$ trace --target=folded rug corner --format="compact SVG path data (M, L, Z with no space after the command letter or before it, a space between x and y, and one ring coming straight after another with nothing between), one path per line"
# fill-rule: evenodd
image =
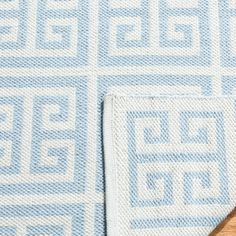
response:
M175 235L208 235L235 205L236 201L236 174L235 143L236 139L235 128L235 97L174 97L111 95L105 98L103 128L105 157L107 220L108 236L153 235L160 235L164 236Z

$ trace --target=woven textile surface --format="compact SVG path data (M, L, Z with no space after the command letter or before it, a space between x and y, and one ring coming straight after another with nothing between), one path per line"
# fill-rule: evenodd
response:
M209 96L232 95L236 94L236 2L231 0L72 0L0 0L0 236L37 236L42 235L65 236L106 235L105 202L105 181L103 139L103 100L105 95L111 93L143 95L147 94L160 95ZM205 127L199 135L205 135ZM215 224L219 221L215 219L210 223ZM204 179L211 178L206 175Z
M176 235L181 236L186 235L209 235L212 231L235 205L236 164L234 143L236 139L235 130L235 98L217 97L208 98L204 97L137 97L120 96L107 96L105 103L104 126L106 187L107 223L108 235L116 236L123 235Z

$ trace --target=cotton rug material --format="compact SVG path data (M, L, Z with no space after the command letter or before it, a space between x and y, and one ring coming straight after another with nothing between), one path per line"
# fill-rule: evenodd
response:
M106 235L105 193L105 181L103 139L103 100L105 95L111 93L145 95L145 94L160 95L216 96L236 94L236 45L235 41L236 5L235 0L57 0L0 0L0 235L15 236L49 235L58 236L101 236Z
M164 236L175 235L181 236L186 235L208 235L236 204L236 171L235 145L236 137L235 131L236 97L167 97L111 95L106 97L104 108L104 135L105 157L106 189L107 221L108 236L147 235L160 235Z

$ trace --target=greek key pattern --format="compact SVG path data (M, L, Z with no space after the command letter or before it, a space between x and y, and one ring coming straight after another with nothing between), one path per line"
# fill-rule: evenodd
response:
M129 75L107 76L100 76L98 79L98 86L97 90L98 94L97 102L98 110L98 130L97 143L98 147L97 154L97 191L101 192L104 191L104 175L103 171L104 169L103 162L102 141L101 130L102 124L101 122L102 104L104 96L109 93L142 94L149 94L172 95L170 96L179 95L199 95L210 96L212 92L212 80L211 76L200 76L190 75L186 76L180 75L168 75L148 74L146 75Z
M95 56L97 67L110 66L142 66L146 65L153 66L158 65L187 66L194 68L200 66L211 67L213 59L220 61L218 66L227 67L235 67L235 60L236 49L234 35L236 11L234 0L194 0L190 2L186 0L133 0L128 3L123 0L99 0L97 9L93 10L93 3L88 0L44 0L40 1L18 0L0 0L0 67L80 67L90 66L89 61ZM210 22L210 17L220 19L216 29ZM215 45L213 31L217 31L220 43ZM96 47L94 47L93 40L89 40L89 35L94 35ZM217 4L217 11L212 15L210 11ZM220 53L219 58L214 58L217 49ZM93 26L93 21L97 21L96 27ZM94 20L91 16L97 17Z
M49 0L0 0L0 235L21 236L50 235L54 236L68 235L75 236L94 235L99 236L106 235L106 225L104 204L105 182L102 122L103 116L103 98L107 93L116 94L186 96L236 95L235 61L236 49L235 43L236 7L236 0ZM204 236L204 229L216 225L224 214L222 210L229 211L236 203L231 201L236 195L228 179L236 179L232 172L236 167L230 160L232 145L227 137L234 137L227 124L234 124L236 104L232 100L229 111L222 105L217 108L210 105L205 109L180 109L176 113L174 108L150 111L141 105L132 111L128 109L122 123L130 127L129 136L124 131L123 147L128 147L126 141L131 143L126 163L122 163L121 180L125 177L122 188L121 202L128 213L123 216L124 230L129 229L130 234L119 233L123 236L144 234L168 236L173 234L169 229L182 227L182 231L177 235L184 236L194 235L187 228L201 227ZM171 214L171 209L175 209L176 215Z
M84 168L86 148L81 136L86 141L86 95L86 78L58 78L57 84L55 78L37 78L43 84L37 87L31 86L25 81L25 87L15 88L9 87L1 89L0 105L1 109L0 120L0 132L1 156L0 169L1 179L0 184L1 188L0 195L41 193L46 194L60 192L83 192L85 187L85 166ZM68 86L59 87L60 84L69 82ZM8 84L15 79L8 78Z
M100 22L99 39L100 43L99 52L99 63L103 66L125 66L137 65L141 66L148 65L164 65L187 66L212 66L212 59L219 60L218 67L235 67L236 44L234 39L236 34L235 28L236 22L236 5L234 0L205 1L201 0L195 0L190 2L185 0L161 0L157 1L147 0L135 0L128 3L124 1L107 0L101 2L100 13ZM211 16L220 21L216 30L209 22ZM212 33L215 29L220 42L218 46L214 41ZM209 11L210 7L214 8L215 4L219 6L212 16ZM213 58L218 49L220 52L219 58Z
M1 198L0 205L0 235L19 236L41 235L64 236L105 235L105 218L103 193L96 195L95 185L91 186L90 179L94 177L95 183L96 173L90 173L92 168L96 169L96 160L89 165L89 158L87 154L88 98L88 78L79 76L56 76L28 77L0 77L0 194Z
M30 66L41 66L46 67L59 66L82 66L86 64L87 60L87 44L88 20L87 18L88 4L85 0L81 1L73 0L47 0L39 1L17 0L7 1L9 0L2 0L0 4L0 65L9 67Z
M236 137L232 129L235 125L236 103L233 97L229 98L223 97L219 98L175 97L168 97L116 95L111 98L113 109L112 133L115 163L116 175L115 187L109 186L109 178L107 187L108 195L108 206L114 203L116 215L108 210L108 219L112 220L117 219L116 225L118 234L125 235L133 234L138 235L144 234L169 235L174 232L178 235L187 235L192 232L196 232L206 235L219 223L226 213L225 208L230 209L235 203L232 197L235 191L229 180L235 177L233 168L235 168L234 157L234 148L233 144Z
M10 49L10 50L23 48L25 46L26 36L26 24L27 18L25 8L24 1L20 0L16 0L10 1L4 0L0 2L0 11L1 15L0 20L0 51L3 52L3 50Z
M146 65L144 64L155 65L202 65L206 66L210 64L209 32L208 27L208 1L198 0L190 1L178 1L162 0L158 1L146 0L138 0L128 3L124 1L106 0L101 2L100 23L100 37L101 45L99 49L99 61L101 65Z
M50 235L54 236L77 235L84 235L84 222L85 206L82 204L65 204L63 205L47 205L41 206L37 205L33 206L17 206L5 207L0 209L0 217L5 216L1 221L0 226L0 231L1 235L18 236L25 235L29 236L38 235Z
M177 201L182 201L184 205L201 204L227 203L228 198L227 189L224 187L228 185L224 175L227 171L226 166L225 154L224 139L224 135L219 135L224 133L223 124L223 114L219 112L180 112L177 114L172 114L175 112L167 111L169 112L151 113L128 113L129 135L130 171L131 175L130 179L131 197L131 201L134 206L141 206L175 205L174 198L182 187L183 194L182 198ZM172 135L177 131L171 129L169 122L170 119L179 121L179 134ZM178 161L183 162L177 169L176 166ZM156 191L158 195L154 198Z

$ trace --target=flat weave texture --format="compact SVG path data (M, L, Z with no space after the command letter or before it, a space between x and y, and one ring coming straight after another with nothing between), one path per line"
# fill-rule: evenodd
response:
M105 105L104 126L106 187L107 225L108 235L112 236L145 235L179 236L196 235L208 235L234 207L236 202L236 171L235 145L236 137L235 130L236 98L232 97L172 97L125 96L111 95L106 98Z
M103 100L105 95L110 93L146 95L144 94L162 95L207 96L236 95L236 2L232 0L0 0L0 236L37 236L41 235L60 236L106 236L104 151L103 146Z

